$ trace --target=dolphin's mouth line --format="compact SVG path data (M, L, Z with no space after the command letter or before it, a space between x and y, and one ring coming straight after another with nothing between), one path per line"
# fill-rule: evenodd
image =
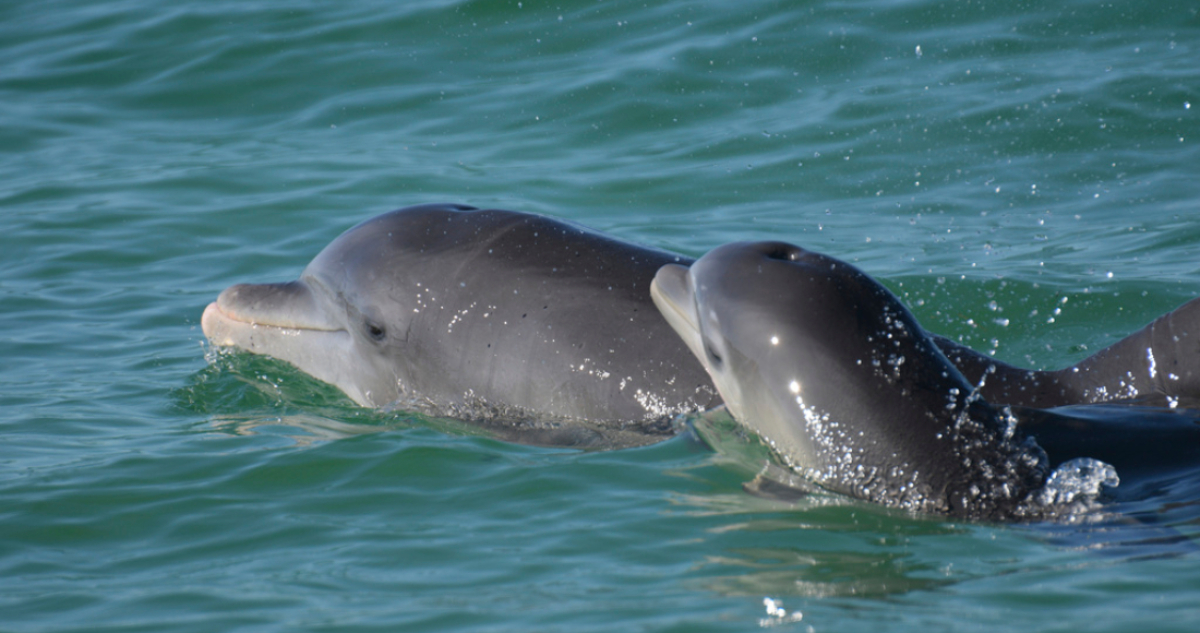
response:
M279 322L273 322L258 317L244 318L216 301L211 303L205 312L214 311L219 318L239 324L257 327L285 330L334 333L335 332L345 332L345 328L331 328L313 324L306 324L283 320Z
M323 340L323 346L341 346L350 336L348 330L307 325L286 319L277 320L263 319L259 314L252 319L248 319L222 305L220 301L214 301L207 306L201 318L201 327L207 339L217 347L235 347L252 353L269 354L301 366L293 354L284 350L292 348L295 344L283 342L305 340L315 343Z

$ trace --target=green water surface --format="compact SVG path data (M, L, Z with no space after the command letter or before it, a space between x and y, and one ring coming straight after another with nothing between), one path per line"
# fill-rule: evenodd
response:
M1076 361L1200 293L1200 6L1193 2L758 1L720 2L589 0L346 2L14 0L0 4L0 631L746 631L765 627L801 631L1195 631L1200 625L1200 479L1183 476L1099 523L1058 526L974 525L900 514L838 498L776 502L745 493L746 463L685 436L642 449L589 453L501 444L450 422L358 408L338 392L270 359L211 354L197 325L203 307L232 282L290 280L335 235L370 216L408 204L448 201L552 214L634 241L696 256L727 240L784 239L854 262L897 292L928 328L1015 363L1049 368ZM788 615L768 614L763 598L779 601Z

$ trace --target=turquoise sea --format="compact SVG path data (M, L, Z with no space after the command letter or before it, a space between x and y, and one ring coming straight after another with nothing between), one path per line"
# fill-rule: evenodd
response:
M231 283L291 280L340 231L393 207L444 201L543 213L693 257L732 239L783 239L854 262L898 293L926 327L1018 364L1053 368L1084 357L1200 293L1200 5L1194 2L867 0L818 1L432 0L342 2L8 0L0 10L0 631L821 631L1195 631L1200 629L1200 475L1185 476L1078 525L987 525L913 516L839 498L775 502L742 491L753 474L737 448L715 453L689 434L645 448L598 453L500 443L449 422L359 408L332 388L271 359L212 353L197 325L204 306Z

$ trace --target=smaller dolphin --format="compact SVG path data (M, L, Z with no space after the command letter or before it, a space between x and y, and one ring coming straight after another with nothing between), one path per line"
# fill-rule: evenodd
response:
M766 441L790 467L830 490L903 509L983 519L1006 518L1018 514L1031 493L1041 488L1048 473L1048 458L1036 443L1022 436L1009 416L985 401L894 295L859 269L835 259L782 242L726 244L711 251L688 268L670 263L659 270L650 288L654 303L708 371L732 415Z

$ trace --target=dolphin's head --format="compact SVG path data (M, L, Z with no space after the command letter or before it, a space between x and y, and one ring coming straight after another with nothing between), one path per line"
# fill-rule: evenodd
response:
M783 242L732 243L713 250L689 267L673 265L661 268L652 285L652 297L664 316L706 368L732 414L774 446L791 463L803 469L825 468L834 454L820 445L828 442L820 423L833 409L853 408L862 386L850 376L862 354L870 351L855 319L863 309L853 298L866 275L829 258Z
M832 489L867 499L919 510L956 511L978 501L964 483L976 479L981 467L1002 486L1017 478L1012 495L1029 484L1023 474L1008 473L1010 451L998 413L972 394L972 385L949 363L897 298L873 279L847 263L784 242L732 243L715 249L687 268L671 264L660 269L650 290L656 305L708 371L734 417L761 437L792 467Z
M414 209L405 214L387 213L349 229L320 252L295 281L271 284L237 284L226 289L205 309L201 322L205 334L215 345L233 347L287 361L308 374L336 386L362 406L382 406L396 400L408 372L405 364L408 327L422 303L421 280L409 274L414 266L410 259L419 249L407 248L406 240L422 239L412 231ZM445 209L445 205L430 206L431 210Z

